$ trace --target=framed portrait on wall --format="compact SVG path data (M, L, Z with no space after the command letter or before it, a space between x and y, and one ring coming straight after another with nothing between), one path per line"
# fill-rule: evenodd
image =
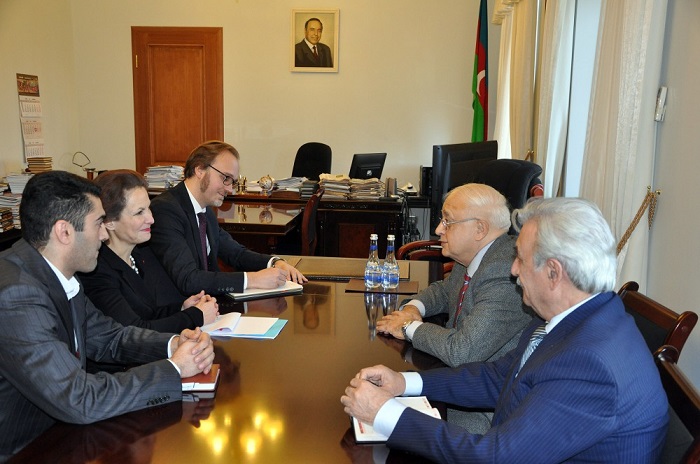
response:
M291 16L291 72L338 72L338 51L339 9L326 10L312 9L293 9Z

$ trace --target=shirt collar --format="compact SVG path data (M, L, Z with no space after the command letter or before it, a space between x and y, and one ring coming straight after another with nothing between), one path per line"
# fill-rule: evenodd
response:
M77 278L73 276L68 280L61 271L55 266L45 257L44 258L48 264L59 280L69 301L71 299L79 293L80 289L80 284Z
M206 208L203 208L198 202L192 194L186 183L185 182L185 187L193 207L195 214L202 213L206 213Z
M493 240L486 245L481 249L480 249L467 267L467 272L470 277L474 276L477 271L484 256L488 250L495 240Z
M575 310L590 300L598 295L600 293L596 293L587 298L561 313L560 313L555 316L549 321L547 323L545 327L546 332L549 333L553 330L556 325L561 322L564 318L570 314Z
M313 51L313 47L316 46L318 51L319 48L318 45L315 45L311 43L305 38L304 41L311 51Z

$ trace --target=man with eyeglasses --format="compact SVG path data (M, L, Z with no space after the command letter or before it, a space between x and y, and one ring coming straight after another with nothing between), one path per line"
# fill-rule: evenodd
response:
M466 184L452 190L445 199L442 211L442 218L434 232L440 237L443 255L456 261L453 270L445 280L435 282L412 298L397 311L383 317L377 324L377 330L411 342L413 348L433 355L449 366L454 367L467 362L496 360L515 347L522 331L532 319L532 313L524 303L509 270L515 256L515 237L507 234L511 224L506 199L492 187L481 184ZM490 426L490 414L475 413L471 414L448 410L448 421L461 425L475 433L486 431ZM422 321L427 317L436 316L441 314L448 316L445 326Z
M193 150L185 164L183 182L159 195L150 203L155 222L152 227L150 246L182 293L187 294L197 293L203 290L207 293L218 294L243 291L248 288L272 289L283 285L288 279L301 284L307 280L298 270L280 258L252 251L237 242L225 231L219 227L213 207L221 206L226 195L232 193L237 181L239 169L239 153L232 145L218 141L207 141ZM217 259L234 268L237 272L221 272Z

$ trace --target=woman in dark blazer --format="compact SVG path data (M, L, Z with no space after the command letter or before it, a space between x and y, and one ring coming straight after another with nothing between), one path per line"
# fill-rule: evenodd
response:
M163 332L179 333L186 328L192 329L214 321L218 312L216 299L201 292L186 299L178 290L146 243L150 238L150 230L154 220L149 208L150 202L147 190L147 182L141 174L130 170L115 170L100 174L95 182L102 188L101 199L105 213L104 223L110 238L102 245L99 255L97 268L93 272L79 275L86 293L95 306L122 324L147 328Z

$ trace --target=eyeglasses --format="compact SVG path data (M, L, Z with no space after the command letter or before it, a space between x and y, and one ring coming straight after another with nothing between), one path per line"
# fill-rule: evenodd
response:
M448 221L444 218L440 218L439 223L440 224L447 230L449 229L449 226L454 224L468 222L468 221L479 220L479 218L473 217L469 217L471 218L460 219L462 220Z
M224 176L223 183L226 186L237 185L238 183L237 179L234 178L222 172L210 164L210 165L207 166L210 167L223 176Z

